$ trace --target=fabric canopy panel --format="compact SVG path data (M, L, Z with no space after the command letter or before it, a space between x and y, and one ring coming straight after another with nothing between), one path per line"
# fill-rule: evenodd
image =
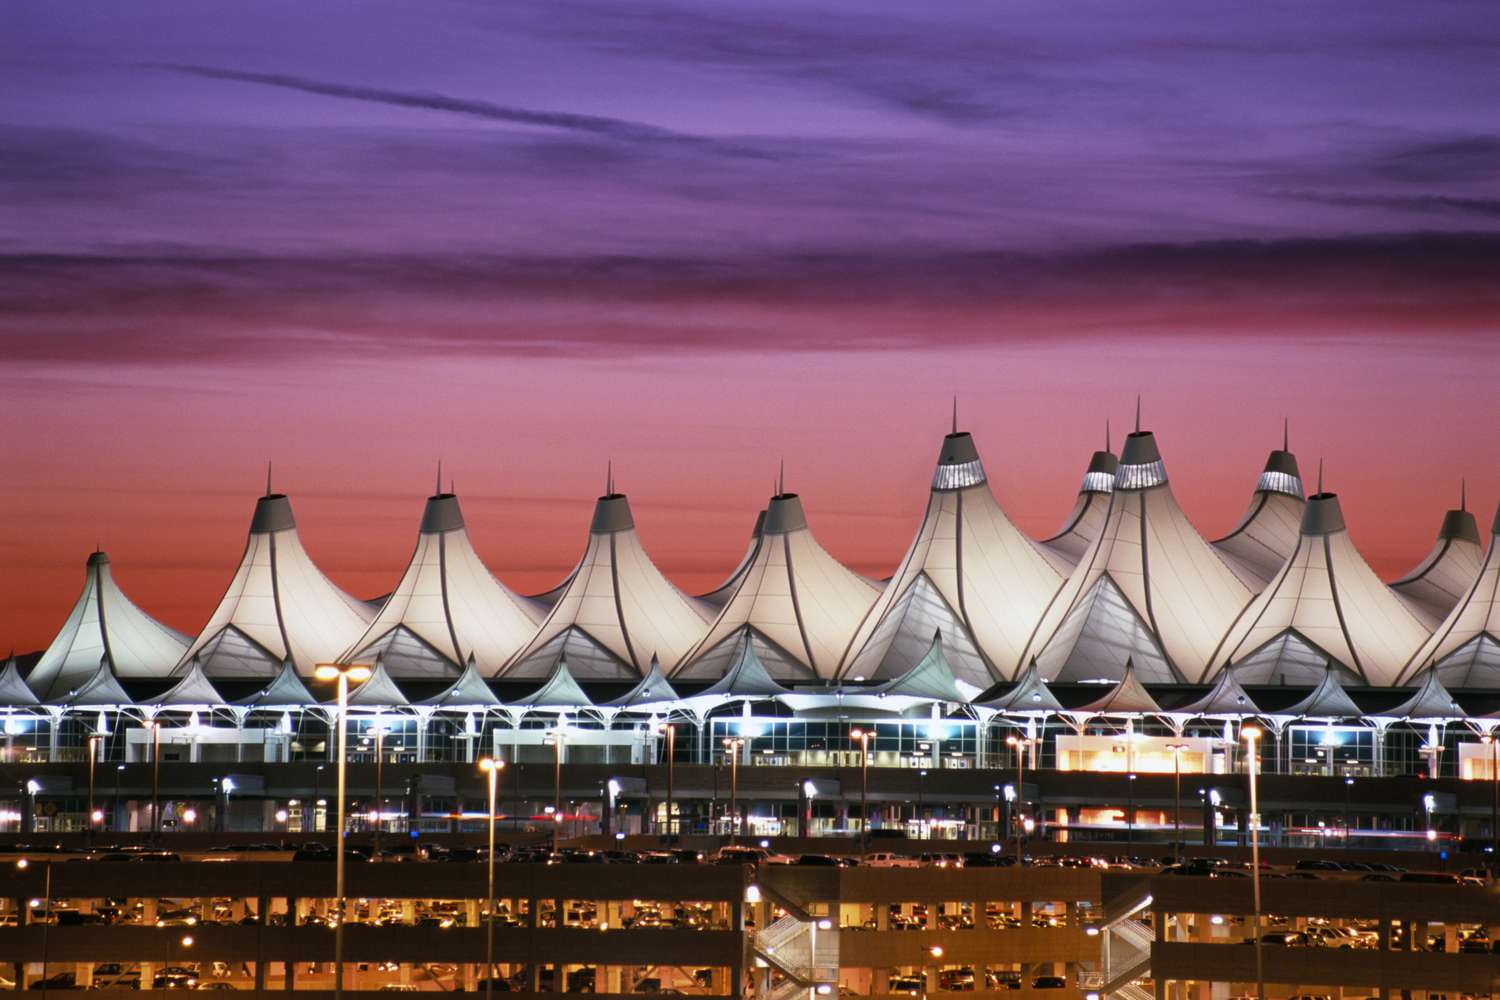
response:
M1275 577L1297 546L1305 495L1295 456L1284 448L1271 453L1259 478L1248 510L1233 530L1213 544L1242 582L1253 591L1258 592Z
M1224 637L1213 659L1216 668L1234 664L1238 679L1245 684L1317 684L1324 662L1330 661L1367 686L1389 686L1397 682L1403 666L1427 635L1424 627L1363 561L1347 532L1336 495L1320 492L1307 500L1298 546L1278 576L1248 605Z
M1065 579L1008 518L995 500L971 434L955 431L945 438L934 475L928 505L919 529L896 572L855 633L838 676L884 680L901 675L926 655L936 632L957 678L981 689L1017 675L1031 632Z
M611 492L597 500L585 554L556 594L555 602L536 634L502 673L508 679L547 678L564 656L573 675L582 680L635 680L646 674L653 654L665 662L677 662L705 632L709 608L682 593L665 578L648 557L637 536L626 496Z
M1392 588L1430 629L1435 629L1453 609L1479 574L1482 561L1482 550L1476 521L1472 513L1462 508L1446 512L1433 547L1425 558L1410 572L1391 584Z
M1180 683L1204 679L1216 643L1252 595L1220 557L1198 534L1174 499L1154 437L1139 430L1128 437L1119 466L1104 529L1086 553L1043 617L1031 646L1041 672L1050 681L1079 682L1120 680L1129 659L1145 683Z
M87 561L85 584L70 614L29 675L28 685L43 700L55 698L87 682L96 672L102 659L108 662L117 676L128 678L162 678L171 674L188 645L188 638L157 622L130 601L113 581L109 556L103 552L94 552Z
M511 592L488 571L469 540L457 496L440 492L428 498L415 551L401 580L365 633L348 648L343 659L350 661L369 661L380 655L390 676L401 679L451 679L459 677L461 666L472 655L482 675L494 675L534 636L545 609Z
M770 500L756 549L731 598L725 604L704 636L676 667L672 677L687 680L715 680L723 675L744 637L752 635L772 676L782 680L831 679L862 618L879 594L874 586L840 564L820 546L809 529L799 496L783 492Z
M285 659L290 658L300 673L309 677L316 663L334 661L366 629L373 614L368 606L340 590L320 572L302 547L288 497L270 493L258 500L243 558L220 604L177 666L182 672L194 656L201 659L205 673L212 678L274 678Z
M1093 453L1072 509L1057 533L1041 542L1042 552L1062 575L1069 575L1104 529L1119 462L1106 442L1106 450Z
M1500 557L1497 553L1497 541L1500 537L1500 507L1497 507L1489 545L1479 570L1454 607L1406 666L1401 682L1406 684L1420 671L1434 667L1446 688L1457 690L1468 688L1500 689Z

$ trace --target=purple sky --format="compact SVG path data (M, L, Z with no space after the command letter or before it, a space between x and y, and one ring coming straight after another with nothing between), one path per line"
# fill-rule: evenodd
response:
M414 3L152 3L13 4L0 31L0 261L0 457L12 486L0 502L0 564L27 570L0 585L0 643L43 641L70 599L84 551L102 529L116 555L132 543L143 584L185 628L223 582L264 457L284 462L290 490L339 496L348 527L369 515L360 498L421 493L437 453L468 458L463 480L519 503L593 493L607 457L622 462L637 492L697 490L690 539L661 557L691 587L731 564L777 459L786 454L816 512L880 508L879 526L829 527L847 560L880 573L899 555L951 391L1016 475L1001 491L1029 531L1055 527L1105 416L1123 421L1136 391L1146 392L1165 436L1194 460L1176 476L1208 530L1227 527L1283 414L1367 495L1412 517L1367 536L1388 572L1416 560L1462 474L1485 510L1495 501L1493 376L1500 364L1500 26L1493 3L1079 4ZM349 528L323 559L352 589L377 593L409 545L405 514L389 513L378 560ZM499 529L488 557L496 569L555 576L576 556L576 533L543 517L527 530L547 542L513 558ZM192 553L145 546L164 483L198 513L230 496L193 534ZM1002 452L1017 425L1033 434L1025 460ZM1378 470L1421 469L1419 486Z

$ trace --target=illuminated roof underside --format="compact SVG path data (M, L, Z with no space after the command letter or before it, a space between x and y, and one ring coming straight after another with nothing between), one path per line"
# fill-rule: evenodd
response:
M1387 686L1395 683L1402 667L1426 635L1426 630L1365 563L1348 536L1336 496L1324 493L1308 499L1297 548L1276 578L1249 604L1223 638L1213 662L1219 667L1234 664L1240 682L1247 684L1313 684L1328 660L1366 685Z
M196 655L210 678L272 678L278 673L285 658L290 657L301 674L309 676L317 663L335 660L365 629L373 614L367 606L337 588L319 571L301 545L288 499L277 493L259 498L241 563L215 612L178 664L179 674Z
M1148 683L1183 682L1204 677L1216 642L1251 595L1215 551L1200 537L1174 499L1154 438L1147 431L1130 434L1122 455L1104 529L1085 554L1043 617L1031 647L1044 677L1051 681L1115 681L1123 677L1127 657L1133 658L1142 680Z
M535 633L544 609L506 589L485 567L468 538L457 498L451 494L438 494L428 498L415 551L402 578L364 634L350 646L343 660L369 662L380 655L389 674L394 678L455 679L461 674L461 665L472 655L481 674L494 675Z
M565 656L571 675L581 680L637 680L647 673L653 654L665 662L677 662L702 634L706 624L706 607L681 593L657 570L639 541L627 497L612 492L598 499L586 549L581 561L557 592L556 601L536 634L502 673L509 679L538 679L552 675L560 658Z
M160 624L131 602L113 581L109 558L104 552L95 552L88 559L84 586L67 619L30 673L27 683L41 699L54 698L87 682L97 671L102 658L110 663L116 675L127 678L166 677L186 650L188 638Z
M673 674L674 679L711 680L721 677L743 637L749 636L759 657L773 677L782 680L830 679L862 618L877 597L876 587L835 561L821 546L808 528L799 497L784 492L771 499L755 551L733 594L700 642L685 656Z
M1033 543L1007 518L991 492L970 435L956 432L945 439L922 523L899 568L856 632L839 674L841 678L861 676L877 681L897 677L926 654L935 632L941 635L943 651L957 678L982 689L1017 674L1023 652L1038 619L1064 580Z
M1500 508L1497 508L1489 545L1478 573L1452 610L1413 657L1404 672L1401 682L1406 684L1421 670L1435 666L1441 681L1449 689L1471 688L1500 690L1500 556L1497 552L1497 540L1500 536Z

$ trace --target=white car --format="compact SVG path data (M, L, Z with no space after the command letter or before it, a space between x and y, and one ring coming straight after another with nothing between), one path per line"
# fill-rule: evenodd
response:
M921 862L917 859L910 856L888 852L876 852L870 854L860 863L864 866L882 868L921 868Z

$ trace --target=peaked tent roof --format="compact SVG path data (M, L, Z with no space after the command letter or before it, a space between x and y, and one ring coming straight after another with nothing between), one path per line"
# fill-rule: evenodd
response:
M168 690L151 700L151 704L164 707L215 706L224 704L224 699L204 674L201 662L195 658L192 662L189 672Z
M670 663L679 660L702 635L711 609L682 593L666 579L650 560L638 539L627 497L611 491L597 500L584 557L556 592L555 602L535 635L501 673L511 679L547 677L565 659L577 676L590 680L636 680L647 672L653 654Z
M389 707L410 705L409 701L391 677L385 666L383 657L377 656L370 677L353 688L347 695L347 703L349 707Z
M449 687L437 695L418 703L419 705L449 708L499 707L502 703L479 674L474 656L470 654L462 673Z
M302 707L316 705L317 701L298 674L292 661L288 658L283 663L278 673L265 688L247 698L239 700L234 704L251 708Z
M1382 717L1415 721L1455 721L1467 718L1467 714L1443 685L1436 673L1429 671L1424 677L1421 686L1412 696L1399 705L1387 710L1370 714Z
M1458 690L1469 688L1500 689L1500 507L1496 508L1490 541L1479 571L1449 614L1406 665L1401 681L1409 681L1418 671L1434 666L1447 688Z
M1111 715L1128 716L1154 714L1162 714L1163 710L1141 683L1131 662L1127 662L1124 674L1108 693L1092 702L1071 711L1074 715Z
M0 672L0 708L26 707L40 705L40 700L21 676L16 658L13 653L5 662Z
M1073 507L1058 532L1040 543L1043 552L1062 575L1070 574L1103 530L1119 461L1106 444L1106 450L1093 452Z
M676 703L680 697L664 676L658 659L653 655L650 667L646 675L623 696L604 703L600 707L620 709L639 709L643 710L654 707L664 707Z
M1215 644L1251 595L1216 552L1198 534L1174 499L1153 434L1137 431L1127 437L1103 529L1052 602L1029 647L1048 680L1081 681L1121 678L1129 661L1152 683L1179 683L1204 677Z
M101 658L94 673L76 689L48 699L48 703L76 707L104 707L127 706L134 704L115 676L106 658Z
M699 699L720 699L725 700L755 698L769 698L790 693L788 689L777 683L770 675L758 657L749 636L743 636L738 644L736 656L723 676L707 689L684 700Z
M130 678L162 678L169 675L187 647L188 638L154 620L130 601L113 580L109 555L97 550L87 559L85 584L64 624L30 672L27 684L44 700L58 697L88 680L96 672L101 656L109 660L118 675Z
M1272 451L1258 480L1248 509L1232 531L1212 544L1247 587L1257 592L1273 579L1296 548L1305 497L1303 484L1295 456L1284 448Z
M1223 636L1209 669L1235 664L1242 683L1313 684L1322 661L1331 660L1368 686L1391 686L1397 682L1403 666L1427 636L1425 628L1362 560L1347 531L1336 494L1317 493L1306 502L1297 549L1276 577L1243 611Z
M513 706L547 708L579 708L592 707L594 703L587 696L571 672L567 660L560 658L541 687L527 696L509 703Z
M427 499L415 549L401 580L363 634L350 645L343 659L360 661L380 654L394 678L457 678L467 657L473 657L484 674L494 674L533 637L544 614L543 606L513 593L489 572L470 542L457 496L439 491Z
M969 697L962 692L944 653L941 632L932 637L927 653L904 673L874 688L872 693L881 697L904 697L926 701L953 703L966 703Z
M982 690L1017 673L1032 629L1065 579L1003 512L989 487L982 463L970 433L954 431L943 440L923 520L897 571L863 619L845 651L838 677L865 676L877 681L898 676L922 658L935 630L941 636L947 657L960 679Z
M1038 714L1063 712L1063 708L1043 679L1034 659L1028 666L1015 686L1001 696L982 702L974 702L976 707L1013 714Z
M1292 718L1334 719L1363 717L1364 713L1353 701L1344 689L1338 671L1330 664L1326 664L1321 678L1310 693L1292 706L1280 711L1266 714Z
M368 606L340 590L321 573L301 545L288 497L270 492L258 500L242 559L217 609L177 665L180 672L196 656L202 659L205 672L211 678L272 677L289 656L304 675L310 675L316 663L335 660L366 628L373 613Z
M1202 697L1173 710L1168 714L1202 718L1234 718L1260 714L1260 710L1238 680L1235 669L1231 668L1220 671L1211 689Z
M799 496L783 492L770 499L759 540L749 567L707 631L671 672L674 679L709 680L723 676L743 636L752 636L772 675L785 679L831 679L860 621L878 596L877 588L840 564L820 546L809 529Z
M1462 508L1446 511L1432 549L1414 569L1390 585L1429 629L1435 629L1455 607L1478 576L1483 562L1481 544L1476 521L1472 513Z
M762 509L757 515L744 555L738 564L725 580L712 590L700 596L696 599L721 609L730 599L738 587L739 583L752 564L759 545L767 510Z

